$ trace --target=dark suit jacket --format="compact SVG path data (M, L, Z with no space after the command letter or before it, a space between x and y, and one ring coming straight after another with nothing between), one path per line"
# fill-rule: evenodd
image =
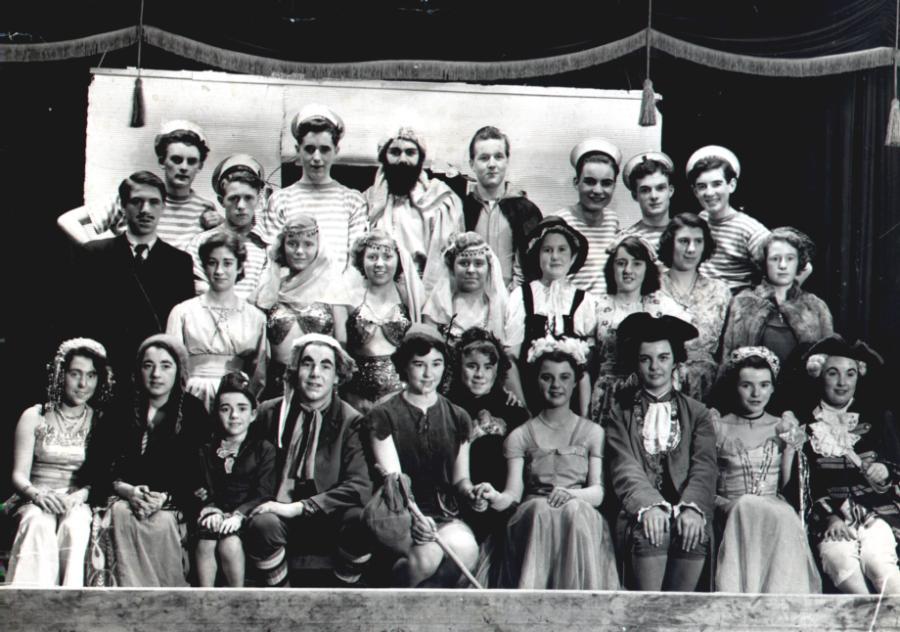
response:
M703 512L708 524L712 523L716 481L718 474L716 459L715 432L707 407L699 402L676 391L672 401L678 408L683 437L677 447L665 455L667 469L674 487L681 496L672 503L695 503ZM643 509L665 501L659 490L651 483L649 466L644 457L643 439L641 433L643 424L638 423L633 414L635 397L639 396L633 388L625 388L615 397L611 410L611 418L607 428L607 442L612 483L626 513L633 516Z
M131 373L136 351L141 342L151 335L164 332L170 311L177 304L194 296L191 257L161 240L157 241L140 267L136 267L125 234L117 237L89 242L76 255L71 289L79 299L74 303L82 317L74 334L95 338L106 346L111 362L121 380Z
M356 410L336 396L324 412L316 454L314 481L318 492L309 498L326 514L364 506L370 498L372 485L360 438L359 430L362 417ZM274 445L278 445L278 421L284 397L265 401L260 405L257 418L253 425L255 436L264 438ZM280 483L281 472L278 470L276 486ZM286 445L278 451L287 450Z

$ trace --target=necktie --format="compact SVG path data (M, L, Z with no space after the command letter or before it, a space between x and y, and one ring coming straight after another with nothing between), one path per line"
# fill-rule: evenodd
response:
M149 249L148 245L144 244L137 244L134 249L134 260L136 265L139 265L146 261L148 255Z

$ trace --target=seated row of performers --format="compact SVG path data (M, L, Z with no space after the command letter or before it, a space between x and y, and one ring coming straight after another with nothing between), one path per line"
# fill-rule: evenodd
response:
M468 328L449 353L445 335L429 324L412 324L390 357L403 387L361 415L340 397L339 386L352 383L357 363L333 337L304 333L292 342L280 397L258 404L250 375L228 371L212 394L211 413L187 390L190 356L180 340L161 333L140 344L133 372L133 392L112 397L114 379L104 346L85 338L64 341L50 365L47 401L24 411L16 431L13 482L18 494L6 504L18 521L8 579L15 585L213 586L284 585L290 581L289 563L298 552L329 551L339 585L354 585L377 568L385 582L397 586L458 586L463 569L487 587L585 589L696 590L708 560L716 590L751 592L819 592L824 584L839 591L900 593L897 546L900 445L892 416L869 389L884 362L869 346L830 334L815 343L802 357L810 383L778 417L767 411L782 364L776 354L762 346L734 348L723 364L719 408L711 409L675 387L677 367L688 359L685 343L697 337L697 328L674 316L628 315L616 330L619 364L629 376L596 424L573 408L573 398L588 367L589 346L577 338L546 336L532 341L526 352L527 379L539 394L534 415L503 387L510 365L502 343L485 328ZM448 396L439 393L446 374L450 374Z

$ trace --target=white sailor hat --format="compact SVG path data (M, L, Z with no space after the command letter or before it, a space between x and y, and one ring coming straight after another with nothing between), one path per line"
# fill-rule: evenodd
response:
M201 127L194 122L187 120L171 120L162 123L157 137L157 141L162 136L180 130L194 132L204 144L208 144L204 133Z
M338 138L343 135L345 128L344 123L340 116L328 107L321 104L314 103L305 105L293 118L291 124L291 130L292 134L296 139L300 124L313 119L323 119L328 121L336 127Z
M221 180L229 173L237 169L243 169L251 172L257 176L260 180L264 180L264 171L263 167L259 161L249 154L240 153L228 156L217 165L212 174L212 188L217 194L222 195L223 191L221 185Z
M630 175L634 168L639 164L649 160L653 160L667 165L670 170L674 170L674 163L670 157L664 153L655 151L645 151L634 156L626 162L622 170L622 178L625 185L631 190Z
M690 157L687 162L686 169L686 175L689 175L694 166L701 160L711 158L717 158L729 164L735 172L737 178L740 176L741 167L737 156L730 150L722 146L714 145L707 145L695 151Z
M603 138L589 138L577 144L570 153L570 162L573 167L576 167L580 159L587 153L598 152L608 155L615 162L617 169L621 164L622 158L622 154L618 147L611 142Z

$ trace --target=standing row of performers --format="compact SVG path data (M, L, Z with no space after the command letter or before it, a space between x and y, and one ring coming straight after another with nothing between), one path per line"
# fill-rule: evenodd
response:
M11 509L20 519L9 576L14 583L184 585L184 544L194 553L190 577L206 586L220 573L230 585L286 582L290 557L312 543L335 552L335 576L353 582L371 560L392 553L389 576L396 585L453 585L461 564L475 569L486 585L567 588L695 589L706 558L717 558L715 581L720 590L807 592L822 588L816 562L838 591L900 590L897 554L900 447L892 417L862 376L883 364L871 348L835 337L828 306L800 286L812 269L813 243L792 227L770 231L729 203L741 171L737 157L723 147L703 147L687 163L688 180L704 210L669 217L673 162L659 151L640 154L623 165L620 151L605 139L587 139L571 151L579 202L547 218L504 178L510 154L508 139L494 127L481 128L469 144L477 185L464 201L422 169L426 148L421 136L405 128L381 145L377 181L364 196L331 180L330 169L344 130L340 118L324 106L309 106L292 121L304 176L265 200L262 167L248 155L230 156L214 169L213 185L225 210L224 223L202 231L221 217L189 188L209 149L199 127L183 120L166 124L155 145L166 179L139 171L122 182L116 202L104 210L74 209L59 219L72 236L86 240L88 227L121 232L117 237L88 241L73 264L71 325L88 338L64 342L52 365L47 402L26 411L17 428ZM643 211L641 221L621 232L610 202L619 172ZM394 509L409 487L421 511L398 529ZM456 552L457 563L447 559L439 541Z

